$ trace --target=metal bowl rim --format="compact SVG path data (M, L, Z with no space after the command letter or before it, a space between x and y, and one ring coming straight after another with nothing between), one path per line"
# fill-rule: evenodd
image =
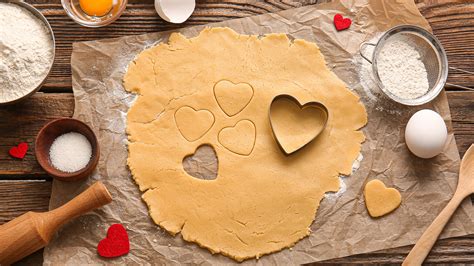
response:
M430 102L440 94L446 83L448 74L448 69L449 67L446 53L441 43L433 34L418 26L405 24L393 27L388 30L380 37L375 46L372 56L372 71L378 86L387 97L398 103L410 106L418 106ZM437 50L439 57L439 61L441 69L441 77L435 85L427 94L415 99L404 99L394 95L386 89L384 87L378 75L377 62L376 58L377 52L386 39L395 34L402 33L404 32L414 32L428 39L431 45ZM423 98L428 95L430 97ZM424 100L417 100L422 98Z

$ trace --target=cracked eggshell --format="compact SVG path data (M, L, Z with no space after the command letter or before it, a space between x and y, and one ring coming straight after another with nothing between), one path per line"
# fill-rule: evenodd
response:
M174 23L182 23L186 21L190 17L193 12L195 8L195 0L155 0L155 8L159 16L163 19L169 22Z

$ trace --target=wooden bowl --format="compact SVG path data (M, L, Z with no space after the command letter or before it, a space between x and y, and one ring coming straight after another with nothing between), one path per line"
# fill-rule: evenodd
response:
M78 120L70 118L60 118L47 123L39 132L36 138L35 145L35 150L36 158L41 167L52 177L64 181L75 181L83 179L89 176L97 166L100 155L100 151L97 139L94 133L90 127L84 123ZM89 163L82 169L78 171L70 173L59 170L52 165L49 154L50 148L55 139L59 136L71 132L76 132L86 136L92 147L92 154Z

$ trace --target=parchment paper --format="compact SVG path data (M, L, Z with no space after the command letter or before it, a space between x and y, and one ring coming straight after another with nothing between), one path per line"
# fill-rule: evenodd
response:
M456 186L459 164L459 155L452 132L451 121L446 95L442 93L433 103L417 108L405 107L391 102L377 94L377 87L363 87L359 80L360 59L358 52L360 43L398 24L415 24L430 30L429 25L411 1L383 1L351 0L304 7L275 13L216 23L211 26L228 26L242 34L286 33L293 38L301 38L318 43L331 69L354 90L359 94L367 109L369 122L363 130L367 138L361 152L363 157L359 169L351 176L342 178L346 191L329 195L323 200L311 229L313 234L299 242L292 248L254 260L245 261L244 264L299 264L413 244L451 198ZM54 180L50 206L51 210L66 202L96 180L104 181L115 199L111 204L79 218L63 227L44 251L44 264L175 264L182 263L215 264L235 263L231 259L218 255L214 255L194 244L184 242L180 235L173 237L154 224L149 217L144 203L126 165L127 152L125 128L125 115L135 97L123 91L122 78L130 61L142 50L158 42L166 41L171 32L164 32L105 40L79 43L75 43L72 56L73 86L76 103L74 117L86 122L94 129L98 137L102 153L97 170L86 182L66 183ZM449 139L444 152L432 160L421 160L410 154L404 142L404 129L409 116L421 108L434 109L442 115L449 128ZM394 213L378 219L370 219L365 207L362 193L364 184L372 178L378 178L401 191L403 199L402 204ZM96 252L96 245L105 236L107 227L114 223L122 223L127 227L131 244L130 254L113 260L101 259ZM458 210L442 235L443 238L474 233L471 202L467 199ZM353 19L353 24L349 30L337 32L331 21L336 12ZM199 26L178 30L187 36L194 36L205 26Z

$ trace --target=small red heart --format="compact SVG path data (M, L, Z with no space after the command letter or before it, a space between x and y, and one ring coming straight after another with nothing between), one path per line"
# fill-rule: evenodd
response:
M13 147L9 150L9 154L13 157L15 158L22 159L24 158L26 154L28 149L28 144L25 142L23 142L21 143L17 145L19 146Z
M344 17L340 14L336 14L334 17L334 24L337 30L340 31L344 30L350 27L352 20L348 18L342 18Z
M99 255L103 257L110 258L121 256L129 253L130 247L128 235L125 228L120 224L114 224L109 227L107 233L107 237L99 242L97 248Z

